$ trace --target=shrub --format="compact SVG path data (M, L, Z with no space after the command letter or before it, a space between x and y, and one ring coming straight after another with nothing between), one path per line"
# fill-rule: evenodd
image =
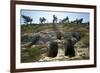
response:
M40 36L40 35L35 35L34 37L33 35L32 42L34 45L38 40L39 42Z
M21 51L21 62L34 62L38 61L41 57L41 53L40 49L42 48L36 47L32 48L28 48L24 50Z
M73 31L72 36L78 40L76 41L79 41L81 37L79 32L74 32Z
M30 41L30 37L28 35L24 35L22 36L21 34L21 43L31 42Z
M21 42L27 43L28 42L32 42L27 46L29 47L35 44L39 41L40 37L39 35L31 36L27 36L29 35L22 37L21 38Z

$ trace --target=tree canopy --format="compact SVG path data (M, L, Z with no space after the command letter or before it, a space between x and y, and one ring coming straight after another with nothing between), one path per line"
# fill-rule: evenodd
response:
M24 20L24 23L28 24L29 22L31 24L33 20L31 17L23 15L21 15Z

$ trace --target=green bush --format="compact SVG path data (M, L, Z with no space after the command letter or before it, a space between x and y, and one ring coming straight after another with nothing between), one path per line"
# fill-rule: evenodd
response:
M36 47L32 48L28 48L24 50L21 51L21 62L34 62L38 61L41 57L41 50L40 49L42 48Z
M30 35L23 35L25 36L21 36L21 43L24 44L22 43L33 42L30 44L36 44L36 42L40 39L40 35L28 36Z
M30 37L27 35L22 36L21 34L21 43L31 42L30 41Z

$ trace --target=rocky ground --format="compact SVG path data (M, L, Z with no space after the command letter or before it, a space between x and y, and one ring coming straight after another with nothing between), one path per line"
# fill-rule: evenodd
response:
M58 55L54 58L49 57L42 55L42 57L39 61L41 62L46 61L46 62L51 61L63 61L76 60L84 60L82 59L86 60L89 59L88 48L79 48L81 49L77 49L76 52L76 56L72 57L69 57L64 55L64 51L61 49L58 50Z
M29 62L24 60L31 59L30 61L33 61L31 58L33 58L34 59L34 57L36 57L36 60L34 60L39 62L44 62L44 61L63 61L66 60L67 61L67 60L86 60L86 59L89 59L89 48L88 48L89 46L85 46L85 43L83 42L83 39L82 39L83 37L80 36L80 32L76 32L76 31L62 31L63 29L62 28L58 28L58 29L61 29L60 32L61 32L61 39L59 40L59 39L57 39L57 37L56 37L56 32L58 32L58 31L55 31L50 29L48 30L48 29L46 29L42 31L39 31L39 32L32 32L32 33L23 33L21 37L23 42L21 42L21 50L22 50L22 55L21 56L23 60L22 62L24 61L24 62ZM65 43L67 38L70 38L72 41L74 46L74 49L75 49L75 56L74 57L68 57L68 56L65 56L64 42ZM52 57L49 57L47 56L47 50L48 50L51 41L56 41L58 43L58 47L60 47L58 48L58 53L56 57L53 58ZM35 53L35 51L36 51L41 53L39 53L40 54L40 57L37 59L37 57L36 57L38 55L34 54L34 55L32 55L32 53ZM38 48L41 48L39 50L36 50L36 48L38 49ZM27 45L30 45L31 44L31 47ZM27 56L28 58L24 59ZM87 34L88 32L84 33ZM88 39L85 39L85 40L88 40ZM32 50L33 52L30 51ZM87 37L87 35L85 37ZM31 48L31 50L29 48ZM30 52L31 52L31 55ZM23 39L23 38L25 38ZM35 51L34 50L35 49ZM66 30L67 30L67 29ZM36 39L37 39L37 40ZM88 43L88 42L87 42ZM31 57L30 56L31 56ZM33 57L32 56L33 56Z
M74 60L81 60L85 59L83 60L89 59L89 48L86 47L84 48L81 47L84 46L84 44L80 41L78 42L76 41L78 41L76 38L72 37L72 32L70 32L66 33L66 35L72 38L73 42L76 42L77 42L74 46L77 46L75 48L75 52L76 52L74 57L71 57L65 56L65 52L64 45L65 40L62 38L62 40L60 40L56 39L55 35L57 35L52 31L50 32L41 32L33 34L35 35L40 35L41 37L39 41L34 45L31 46L31 48L34 48L38 46L36 45L42 46L44 46L43 49L42 47L41 50L41 56L39 60L38 61L38 62L42 62L55 61L63 61L67 60L65 61ZM59 45L58 52L58 53L56 57L52 58L53 57L48 57L47 54L47 50L49 46L49 44L51 40L53 40L57 42L58 42L58 47ZM27 45L26 46L31 43L32 42L24 44L22 46L23 48L21 49L28 49L23 46ZM76 33L77 35L78 38L78 33ZM43 45L46 44L44 45L46 46Z

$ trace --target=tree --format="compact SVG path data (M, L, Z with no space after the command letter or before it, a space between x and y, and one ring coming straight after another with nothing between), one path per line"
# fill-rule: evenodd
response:
M73 21L70 22L72 23L81 24L83 22L83 18L79 19L77 19Z
M46 22L46 18L42 17L41 16L39 20L41 24L44 24Z
M89 21L85 23L88 25L91 23Z
M70 17L66 16L67 17L60 21L63 23L69 23L69 18Z
M21 15L24 20L24 23L28 24L29 22L31 24L33 20L31 17L23 15Z
M56 15L53 15L53 24L57 23L58 19Z
M76 23L79 24L81 24L83 20L83 18L79 19L76 19Z

